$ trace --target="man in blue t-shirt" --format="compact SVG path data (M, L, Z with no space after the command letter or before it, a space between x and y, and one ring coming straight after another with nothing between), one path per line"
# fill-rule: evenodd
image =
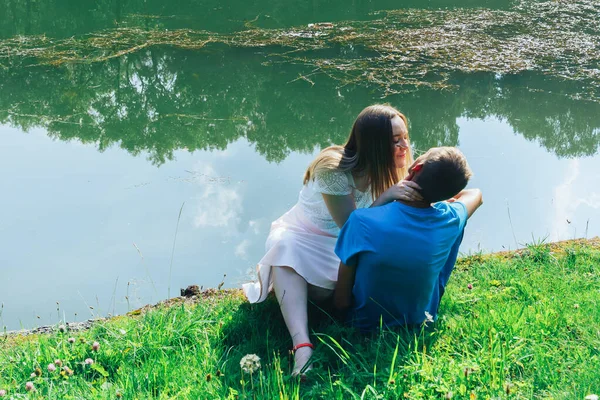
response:
M442 147L431 149L417 159L409 169L409 175L406 179L418 184L423 201L395 201L384 206L355 210L342 228L335 250L341 261L334 296L335 306L341 310L348 310L349 323L362 330L368 330L379 327L381 321L387 326L420 324L435 319L442 295L456 260L466 221L482 203L482 192L477 189L463 190L472 174L464 155L455 147Z

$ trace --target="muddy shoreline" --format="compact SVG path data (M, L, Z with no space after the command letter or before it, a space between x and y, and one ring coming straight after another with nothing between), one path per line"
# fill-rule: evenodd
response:
M52 325L47 325L29 329L16 330L0 332L0 338L4 337L23 336L50 334L57 332L78 332L90 329L94 324L117 318L137 317L150 310L161 307L170 307L174 305L185 304L192 304L205 301L210 301L232 295L242 295L241 289L218 289L210 288L200 291L196 285L190 285L187 289L182 289L182 296L170 298L159 302L155 304L149 304L137 309L124 314L106 317L98 317L79 322L65 322Z
M160 307L169 307L179 304L192 304L205 301L210 301L224 297L234 295L243 296L241 289L220 289L210 288L202 290L196 285L190 285L185 289L181 289L181 296L168 299L159 302L155 304L149 304L137 309L121 315L94 318L79 322L68 322L52 325L42 326L30 329L17 330L0 332L0 338L8 336L28 336L42 334L49 334L60 331L77 332L84 331L91 328L94 324L115 318L134 317L141 315L152 309ZM590 246L596 248L600 248L600 236L588 239L575 239L557 242L545 243L541 246L549 246L551 252L560 253L573 246L582 245ZM457 265L461 265L467 260L472 257L480 258L495 257L520 257L528 252L528 248L522 248L517 250L501 251L487 254L462 257L457 260Z

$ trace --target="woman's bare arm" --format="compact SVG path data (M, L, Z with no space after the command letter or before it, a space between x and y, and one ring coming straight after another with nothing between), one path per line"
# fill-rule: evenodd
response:
M422 200L422 196L419 192L420 186L415 182L403 180L389 188L372 203L371 207L381 206L396 200L414 201ZM325 203L332 218L340 228L344 225L350 215L356 208L356 204L352 195L336 195L322 194Z
M417 183L407 180L402 180L389 188L375 200L371 207L381 206L396 200L413 201L419 201L424 199L419 192L421 189Z
M356 208L354 199L352 195L336 195L322 194L325 203L327 207L329 212L333 219L340 228L345 224L350 215Z

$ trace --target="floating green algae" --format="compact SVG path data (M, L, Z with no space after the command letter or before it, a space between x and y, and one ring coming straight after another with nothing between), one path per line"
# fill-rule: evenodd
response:
M262 29L249 25L247 30L229 34L192 30L145 30L137 28L126 28L104 31L85 36L58 40L43 36L14 38L0 41L0 65L5 68L39 64L52 65L101 62L152 46L171 46L190 49L199 49L218 44L241 48L254 48L263 50L268 62L296 63L313 67L312 72L302 78L309 81L312 74L325 74L342 83L381 86L387 94L422 86L445 88L449 86L449 75L453 73L491 72L501 74L514 74L530 71L569 81L576 81L584 87L584 95L597 100L600 96L594 90L600 82L600 4L592 0L538 2L522 1L508 11L481 9L430 10L410 9L378 12L374 20L313 24L285 29Z

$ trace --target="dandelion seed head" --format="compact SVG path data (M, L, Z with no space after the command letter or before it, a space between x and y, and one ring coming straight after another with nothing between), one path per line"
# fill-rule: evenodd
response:
M249 373L251 374L257 370L261 367L260 362L260 358L255 354L248 354L241 358L240 365L241 367L244 372Z
M425 311L425 320L422 322L426 323L430 323L434 322L433 317L429 312Z

